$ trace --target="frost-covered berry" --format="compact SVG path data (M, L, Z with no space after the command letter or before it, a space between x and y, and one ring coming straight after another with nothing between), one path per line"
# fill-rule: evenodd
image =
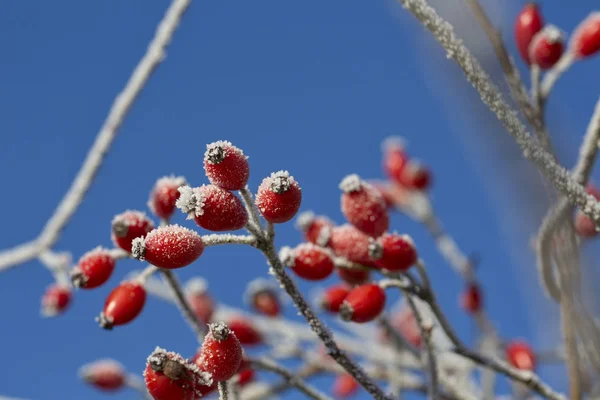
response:
M332 391L336 399L344 399L349 397L355 394L359 390L360 386L356 381L350 374L345 373L337 376L334 382Z
M137 317L141 312L144 307L146 299L146 291L140 282L132 281L122 283L118 286L110 293L105 302L104 308L100 315L96 319L100 326L105 329L110 330L115 326L127 324Z
M70 289L68 286L60 284L53 284L47 288L41 300L41 314L46 317L54 317L64 312L68 307L72 298L72 294Z
M280 300L275 286L270 282L263 279L255 279L247 285L245 296L247 303L256 311L261 314L271 317L276 317L280 315L281 307Z
M115 259L108 250L100 247L98 247L82 256L77 265L71 272L71 279L74 286L85 289L91 289L99 286L105 283L110 277L115 267Z
M201 278L194 278L187 282L184 290L186 298L195 315L205 324L211 322L215 309L215 303L213 297L208 292L206 282Z
M368 235L373 237L377 237L384 233L389 227L389 217L387 211L386 204L380 192L364 181L362 181L359 176L354 174L346 177L342 180L339 186L342 191L341 202L342 211L347 220L358 229Z
M534 370L536 367L536 358L534 353L530 345L526 342L522 340L513 340L506 345L505 349L506 357L509 363L516 368L524 370Z
M283 247L280 253L280 257L284 265L291 268L295 274L302 278L313 281L325 279L332 273L335 267L333 260L325 250L311 243L303 243L292 249L288 247Z
M212 184L227 190L242 190L246 185L249 178L249 164L247 158L240 149L234 146L229 141L218 141L207 145L207 149L204 156L204 169L209 180Z
M195 364L189 363L182 357L178 354L158 348L148 357L146 367L144 371L144 380L149 394L156 400L194 400L202 396L202 394L207 392L213 384L213 380L209 374L200 370Z
M228 328L226 324L222 323L214 323L209 325L209 331L205 338L201 348L201 357L195 362L201 370L211 373L213 380L218 382L228 380L238 371L242 358L242 349L240 343L235 334Z
M229 191L214 185L204 185L200 187L192 188L188 186L184 186L179 189L181 196L177 202L177 207L188 214L188 219L193 219L200 226L208 230L215 231L230 231L243 228L248 223L248 214L243 204L239 198Z
M171 269L181 268L190 264L197 260L203 252L204 248L204 244L199 234L192 230L176 225L167 225L169 226L160 227L147 234L145 238L138 238L133 241L132 253L133 257L139 260L144 260L160 268Z
M366 270L359 269L339 268L338 267L337 271L340 278L345 282L351 285L359 285L364 283L370 280L370 271Z
M131 253L131 248L133 239L144 236L154 228L154 223L143 212L128 210L114 217L112 221L112 232L111 236L115 245Z
M378 267L392 271L406 271L417 262L417 252L412 239L407 235L400 235L396 233L386 233L375 241L371 242L369 249L371 258L376 259L375 263Z
M409 158L405 151L403 139L397 138L389 138L384 141L383 146L384 153L383 158L383 168L385 172L392 181L397 181L401 175L404 168L408 162Z
M564 49L564 38L560 30L555 25L548 25L535 35L529 47L530 55L530 59L532 63L537 65L542 69L548 69L554 66L562 56Z
M316 216L313 212L308 211L300 214L297 219L296 225L304 234L307 241L318 245L324 247L328 246L331 236L331 231L335 224L325 216Z
M157 180L150 194L150 197L148 201L148 206L153 213L160 218L165 219L169 219L172 215L175 209L176 202L180 195L178 188L187 184L185 177L176 177L172 175L167 177L163 177Z
M242 317L233 317L228 321L228 325L229 329L233 332L238 339L241 344L245 346L250 346L257 345L262 343L262 336L257 330L251 321Z
M527 3L518 15L515 23L514 34L516 45L521 56L528 65L531 64L530 57L529 48L534 36L543 28L544 24L543 18L536 3Z
M319 302L321 307L328 312L335 313L339 312L340 307L342 303L347 296L351 289L345 284L338 284L333 286L326 288L322 294Z
M406 166L403 170L402 174L398 182L407 189L423 191L428 189L431 185L432 178L431 177L431 172L421 163L415 160L411 160Z
M384 291L378 284L364 284L354 288L348 293L340 308L339 313L343 320L361 323L372 321L383 311L386 301L386 296Z
M289 221L295 216L299 209L301 204L302 196L301 188L295 179L290 175L288 171L278 171L263 180L258 189L255 201L257 207L265 219L272 223L283 223Z
M337 256L342 257L350 261L361 264L366 265L370 264L373 261L369 254L369 248L370 240L368 236L353 226L348 224L345 224L334 228L333 227L330 242L331 248Z
M107 359L103 360L99 360L85 365L80 369L79 374L84 381L102 391L115 391L124 387L126 379L126 372L122 365L116 361L111 359Z
M570 41L570 48L577 58L582 58L588 57L600 52L600 12L593 12L577 27Z
M482 307L483 303L483 295L478 285L474 284L469 284L461 295L460 300L460 305L466 312L470 314L474 314L480 311Z

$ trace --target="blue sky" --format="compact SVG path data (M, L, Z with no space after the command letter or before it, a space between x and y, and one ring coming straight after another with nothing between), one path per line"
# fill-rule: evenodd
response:
M380 142L390 134L405 136L409 143L409 152L429 164L434 172L433 201L445 225L466 253L477 252L482 258L479 273L485 289L488 308L503 337L527 337L538 347L551 346L559 336L555 319L540 318L541 310L554 312L536 285L533 261L526 242L544 211L545 194L527 185L538 177L520 158L515 146L481 105L458 71L416 23L390 0L375 2L205 2L195 1L176 34L167 56L136 103L86 200L64 232L57 249L72 251L75 258L97 245L109 246L110 219L127 208L145 209L148 192L157 177L175 173L198 185L206 182L201 164L206 143L221 139L230 140L250 155L252 188L271 172L287 168L303 186L303 206L342 222L337 184L344 175L355 172L366 178L380 177ZM94 2L26 0L4 4L0 19L0 47L4 53L0 69L0 177L4 194L0 199L5 228L0 231L1 249L34 238L68 187L111 104L143 52L168 2L135 0ZM78 294L70 311L58 319L39 318L39 299L51 276L35 261L4 273L0 278L0 341L4 344L0 394L35 399L106 398L83 385L76 376L78 366L101 357L115 357L134 373L143 370L145 357L158 345L187 354L195 352L194 338L173 307L150 299L142 316L131 325L105 333L93 321L110 289L139 263L121 262L109 284L97 290ZM560 82L550 105L549 118L563 159L569 166L600 90L600 80L591 78L600 61L596 59L582 64ZM226 304L243 305L240 295L249 279L268 274L264 261L254 250L216 248L206 252L200 261L178 273L183 279L200 274L210 282L212 292ZM432 279L444 308L464 339L472 339L475 328L457 306L457 293L463 286L436 252L425 231L405 217L393 215L392 228L412 235L431 270ZM566 6L543 1L545 15L568 32L593 8L593 0L582 0ZM508 39L519 3L514 1L495 18ZM295 244L301 239L291 223L278 228L278 244ZM541 370L564 389L555 369ZM466 41L485 49L480 33ZM457 28L459 32L474 28L469 24ZM313 287L301 282L305 294ZM132 398L126 392L113 398ZM290 307L285 314L298 318ZM486 65L496 67L488 56ZM331 382L320 380L325 389Z

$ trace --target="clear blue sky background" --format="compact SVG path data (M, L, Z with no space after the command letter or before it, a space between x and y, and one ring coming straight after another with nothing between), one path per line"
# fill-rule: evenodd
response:
M229 139L250 155L252 188L273 170L288 169L303 186L303 209L313 209L341 222L337 184L343 176L354 171L365 177L380 177L380 141L392 133L407 137L411 153L424 160L435 170L434 202L446 226L466 252L478 252L483 260L480 269L489 308L503 338L522 336L546 345L548 341L536 336L526 310L519 269L531 271L533 265L515 265L500 224L501 212L486 189L490 186L485 174L503 174L476 163L490 147L475 157L461 134L472 127L467 121L487 112L460 101L473 92L462 83L456 69L430 41L414 20L389 1L223 2L195 0L169 49L167 60L157 71L135 105L86 200L65 231L57 249L71 250L76 258L97 245L108 246L111 216L129 208L145 209L148 192L157 177L172 173L185 175L194 185L205 183L201 161L206 142ZM117 93L142 54L168 1L31 1L4 2L0 16L0 167L2 223L0 247L5 248L34 238L69 185ZM56 320L39 318L39 298L50 281L49 272L33 261L0 276L0 341L3 345L0 372L0 395L37 399L106 399L80 382L75 373L81 364L102 357L118 358L132 372L141 372L146 356L158 345L190 355L195 351L195 339L173 307L151 298L138 321L108 333L98 328L93 319L101 309L105 297L127 272L140 266L133 261L120 262L111 282L98 290L78 293L70 312ZM242 306L240 294L250 279L268 274L264 261L254 250L216 248L208 250L199 262L179 273L182 278L203 275L220 301ZM570 161L600 88L600 82L591 74L600 64L599 58L580 66L557 87L560 99L549 105L559 112L562 144ZM438 255L426 233L407 218L395 215L393 228L413 235L430 267L433 283L451 320L466 340L473 338L474 328L457 306L457 294L462 284ZM544 2L547 17L568 31L592 9L595 1L581 0L567 5ZM278 244L296 244L301 238L290 223L279 228ZM513 3L504 13L514 15L521 4ZM133 398L134 394L125 391L114 399ZM453 101L441 101L432 88ZM297 318L291 308L285 314ZM312 287L302 282L305 293Z

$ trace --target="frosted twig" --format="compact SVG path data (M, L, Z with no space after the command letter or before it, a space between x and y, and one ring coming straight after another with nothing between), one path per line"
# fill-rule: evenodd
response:
M152 73L165 58L165 51L183 15L190 4L192 0L173 0L156 30L155 36L150 43L146 52L135 68L124 88L115 98L107 117L75 178L51 217L47 222L36 240L6 251L0 252L0 271L35 258L43 250L52 248L58 240L63 229L77 210L93 181L111 145L135 100L147 82Z
M289 380L286 378L281 382L267 388L262 392L257 393L253 393L248 396L242 396L242 400L262 400L267 398L271 398L271 396L278 394L292 387ZM321 369L311 364L307 364L299 369L298 372L294 373L295 378L294 381L297 382L302 379L310 377L321 371Z
M180 284L174 273L170 270L164 269L160 269L161 272L172 291L177 304L183 316L197 336L199 342L201 342L206 334L206 327L204 323L200 321L192 309L184 294Z
M203 235L202 239L205 246L209 246L225 244L245 244L254 246L256 242L256 238L251 235L243 235L221 234L211 234L209 235Z
M288 370L274 361L266 358L258 358L254 359L250 359L251 364L260 369L273 372L285 378L287 385L292 386L296 388L308 397L314 400L332 400L332 399L304 381L299 375Z
M407 9L428 29L446 50L448 56L456 61L463 71L467 79L479 93L484 103L493 112L522 149L524 157L533 162L547 179L554 185L556 189L568 198L571 203L577 206L598 225L600 224L600 203L592 196L587 194L584 187L572 180L568 172L561 166L556 163L553 156L534 142L512 108L506 103L498 89L493 85L478 61L455 35L452 26L444 20L423 0L397 0Z
M221 400L228 400L229 396L228 395L228 390L227 381L220 381L222 382L218 382L218 386L219 398Z
M261 237L263 231L258 214L258 213L254 204L253 195L247 186L242 189L238 191L242 197L245 206L249 216L249 221L247 225L247 229L256 236L260 233Z
M386 317L382 316L383 317L378 318L378 323L385 333L390 339L391 343L395 348L397 352L407 351L414 355L415 357L419 357L419 350L406 340L390 323Z
M159 270L158 268L152 265L148 265L145 269L136 276L135 279L142 284L143 284L155 273Z
M552 89L558 80L572 65L576 59L574 54L570 51L566 51L563 55L552 69L547 72L542 82L540 90L540 101L543 105L547 99Z

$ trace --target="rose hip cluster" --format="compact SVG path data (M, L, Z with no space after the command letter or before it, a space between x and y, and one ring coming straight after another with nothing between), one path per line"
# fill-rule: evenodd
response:
M515 40L519 53L528 66L533 64L544 70L554 67L562 57L568 56L569 58L582 59L592 56L600 51L600 13L596 12L591 14L574 30L565 54L564 35L555 25L545 25L543 17L536 3L528 3L517 16L514 32Z

